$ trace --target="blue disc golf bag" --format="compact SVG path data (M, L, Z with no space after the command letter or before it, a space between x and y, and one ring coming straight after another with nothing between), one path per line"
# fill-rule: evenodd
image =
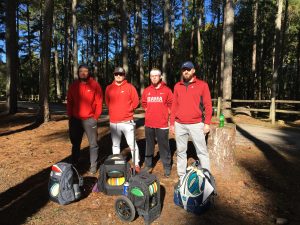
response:
M177 183L174 187L174 203L179 206L183 208L187 211L196 214L200 214L209 208L213 202L215 197L217 193L216 191L215 180L211 173L207 170L200 167L197 161L187 168L186 173L182 181Z

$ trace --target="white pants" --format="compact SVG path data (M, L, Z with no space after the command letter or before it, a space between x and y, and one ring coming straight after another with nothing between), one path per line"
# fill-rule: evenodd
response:
M129 120L128 122L114 123L110 123L110 127L112 142L112 150L113 154L119 154L120 152L120 144L122 136L122 132L123 133L126 139L128 145L131 150L132 158L133 159L134 158L135 165L139 165L139 151L138 146L135 140L134 133L134 126Z

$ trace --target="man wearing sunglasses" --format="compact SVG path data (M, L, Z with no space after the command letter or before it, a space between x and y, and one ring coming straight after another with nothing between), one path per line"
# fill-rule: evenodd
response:
M110 126L112 142L112 150L113 154L120 154L120 145L122 134L123 133L125 137L130 149L135 162L135 168L136 172L140 172L139 161L139 150L136 142L134 137L134 133L133 118L134 110L138 107L139 101L138 95L136 90L134 86L127 82L125 70L121 67L116 67L114 71L114 80L111 84L107 86L105 93L105 99L109 112L110 122Z
M210 170L210 162L205 139L205 135L209 132L212 114L212 102L209 88L207 83L197 78L195 74L195 69L193 63L189 61L182 63L181 69L182 79L174 86L174 97L171 111L170 126L170 131L175 134L177 150L177 172L181 182L186 171L187 163L187 151L188 139L190 137L195 147L198 158L202 167Z

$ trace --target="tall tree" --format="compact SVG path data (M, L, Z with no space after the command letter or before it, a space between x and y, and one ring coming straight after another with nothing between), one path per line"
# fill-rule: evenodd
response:
M127 31L127 21L128 17L127 8L127 0L121 0L121 25L122 49L122 58L123 68L124 68L127 73L128 71L128 48Z
M148 71L150 72L152 68L152 57L153 45L152 40L153 42L152 21L152 0L148 0L148 13L147 11L148 17L148 38L149 42L148 49Z
M135 40L136 58L136 69L138 76L138 82L140 89L140 93L141 95L144 89L144 78L143 59L142 40L142 0L137 0L136 9L136 23L137 33L136 31L135 36L136 42Z
M234 13L233 0L226 0L224 14L225 19L224 28L225 35L224 50L224 56L223 87L223 98L227 100L231 100L232 94L232 77L233 55L233 42L234 36L233 38L234 17ZM232 107L231 106L231 102L228 101L223 104L223 111L224 115L228 117L231 116L231 111L227 109Z
M170 22L169 18L170 12L170 0L164 0L164 8L163 6L164 14L164 30L163 49L163 53L162 70L162 74L164 82L170 81L169 80L167 76L170 75L167 73L168 61L168 55L170 48Z
M6 57L7 79L6 92L7 100L6 104L9 114L15 114L17 111L17 94L18 72L18 45L17 41L16 22L16 17L17 5L15 0L6 0L6 31L5 35L6 43Z
M276 98L276 94L277 88L276 90L278 74L279 66L281 43L281 24L282 14L283 0L277 0L277 12L275 24L275 34L274 38L275 40L274 51L273 49L274 54L273 67L272 86L271 96L272 98Z
M258 0L255 0L254 4L253 5L253 35L252 52L252 67L251 65L252 77L255 79L248 79L251 80L256 84L258 83L257 76L257 71L256 67L257 65L256 61L257 55L257 23L258 5ZM257 97L257 90L254 89L254 94L255 100ZM253 84L255 88L256 87L258 86Z
M40 78L39 93L39 103L40 109L38 117L41 122L47 122L50 120L49 101L49 84L50 66L52 34L53 17L54 5L54 0L45 0L44 12L43 27L42 33L41 54L41 66L40 64L41 70Z
M73 46L72 56L73 62L73 78L76 79L78 78L78 51L77 34L77 16L76 14L77 0L72 0L72 22Z

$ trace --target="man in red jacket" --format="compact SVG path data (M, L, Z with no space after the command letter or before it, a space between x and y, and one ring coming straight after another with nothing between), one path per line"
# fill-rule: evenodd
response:
M191 138L195 147L197 155L203 168L210 170L210 162L205 139L205 135L209 132L212 114L212 103L209 88L207 83L196 78L195 73L195 69L193 63L188 61L181 65L182 80L175 85L174 90L174 98L172 106L170 123L171 125L170 129L175 134L177 149L177 171L181 182L186 171L187 161L187 145L189 137Z
M122 134L123 133L125 137L131 151L135 164L135 168L136 172L140 172L139 161L139 151L134 135L134 123L133 118L134 110L138 107L139 101L138 95L136 90L134 86L126 81L125 70L121 67L116 67L114 71L114 80L111 84L107 86L105 93L105 99L109 112L110 122L110 126L112 142L112 150L113 154L120 154L120 145Z
M142 106L145 110L145 130L146 144L145 165L145 169L152 172L153 165L152 161L154 152L155 140L155 136L158 143L160 157L162 161L164 169L164 175L169 178L171 171L171 154L169 144L169 116L171 109L173 97L172 92L166 85L162 80L161 71L155 68L150 71L150 75L151 85L147 87L144 91L142 95Z
M102 90L99 84L90 76L89 69L87 65L80 65L78 69L78 73L79 79L75 81L69 87L67 97L67 113L69 117L69 135L72 145L72 162L74 165L78 164L79 157L80 153L80 146L82 141L83 133L85 132L87 136L89 142L90 160L90 173L95 174L97 170L98 149L97 138L97 121L102 112L102 105L103 97Z

